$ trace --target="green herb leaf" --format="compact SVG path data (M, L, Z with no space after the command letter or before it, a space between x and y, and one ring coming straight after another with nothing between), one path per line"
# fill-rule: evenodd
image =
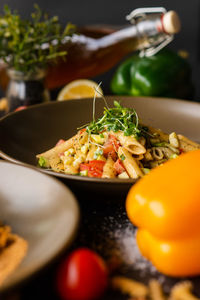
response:
M124 161L126 157L122 154L120 157L121 161Z
M48 61L62 56L63 57L67 54L66 51L61 51L60 47L65 36L72 35L76 28L71 24L67 24L63 31L57 16L49 18L47 14L42 12L38 5L34 6L35 10L31 15L30 20L24 20L18 15L17 11L12 11L6 4L4 7L4 15L0 15L0 57L9 67L21 72L32 72L36 71L47 66Z

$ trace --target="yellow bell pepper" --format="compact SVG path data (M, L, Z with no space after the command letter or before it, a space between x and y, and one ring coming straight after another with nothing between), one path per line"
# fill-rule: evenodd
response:
M181 155L175 159L169 161L153 170L131 188L128 194L126 202L126 208L128 216L132 223L138 227L136 238L140 250L143 255L152 262L159 271L170 276L192 276L200 274L200 150L196 150Z

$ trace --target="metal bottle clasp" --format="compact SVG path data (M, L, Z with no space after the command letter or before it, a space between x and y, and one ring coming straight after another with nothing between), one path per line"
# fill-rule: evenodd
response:
M137 25L137 22L147 19L149 14L156 14L161 15L167 12L167 10L163 7L147 7L145 8L138 8L134 10L129 14L126 16L126 20L130 21L131 24ZM145 49L142 49L139 54L142 57L146 56L147 57L154 55L167 45L174 39L174 35L170 34L163 33L162 37L159 42L157 41L156 40L154 44L152 41L152 46L149 47Z
M134 10L129 14L126 16L126 20L130 21L131 24L135 24L137 19L142 18L140 19L145 19L148 14L162 14L167 12L167 10L163 7L148 7L144 8L138 8Z

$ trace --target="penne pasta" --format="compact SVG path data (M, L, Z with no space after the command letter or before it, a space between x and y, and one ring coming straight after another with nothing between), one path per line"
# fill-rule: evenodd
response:
M84 132L80 134L79 132L76 137L73 140L73 146L76 152L82 149L80 148L88 142L88 136L87 132L84 131Z
M119 147L118 151L118 155L119 157L123 157L123 163L127 172L131 178L138 179L136 178L143 177L143 174L136 161L129 152L128 150L122 147Z
M154 128L150 126L147 126L149 130L149 132L155 136L155 138L160 138L158 139L166 142L168 142L169 138L169 135L165 133L159 129Z
M133 154L137 155L144 154L146 151L145 147L140 143L132 136L123 136L125 135L121 132L117 132L112 134L118 138L118 139L121 145L126 149Z
M75 136L67 140L63 143L59 145L54 147L47 151L40 154L36 155L37 158L40 158L41 156L46 158L47 159L51 158L53 156L59 155L59 154L64 152L71 148L72 146L73 148L74 139L76 139L77 135L75 135Z
M103 171L102 178L115 178L116 176L116 172L114 168L114 163L115 163L111 157L112 156L108 156L107 160L103 168Z
M116 133L116 137L117 136L119 140L121 145L126 149L133 154L138 155L143 154L147 151L146 150L143 145L138 142L135 138L130 136L131 137L124 136L122 133L118 132L120 133Z
M153 160L152 154L151 153L151 149L147 149L146 153L144 154L144 158L146 161L150 161Z
M200 149L200 145L198 143L194 142L182 135L178 134L177 137L178 135L179 145L180 143L180 148L185 152L191 151L194 150Z
M152 150L152 157L156 160L162 160L163 158L167 158L169 159L174 152L169 148L165 147L153 147Z

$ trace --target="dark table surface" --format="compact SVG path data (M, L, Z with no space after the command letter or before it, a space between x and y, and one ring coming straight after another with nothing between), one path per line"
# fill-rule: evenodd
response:
M21 286L16 288L12 291L3 295L0 299L11 300L29 300L42 299L55 300L59 299L56 291L55 284L56 270L61 260L72 250L82 246L88 247L95 250L108 261L114 257L116 262L120 260L120 266L115 270L113 275L124 275L144 283L148 283L149 279L158 278L162 285L165 292L168 293L170 289L179 279L172 279L158 273L152 265L140 256L135 241L134 235L135 229L128 219L125 210L125 204L126 194L111 196L107 196L99 192L90 196L86 191L75 191L81 210L81 219L79 229L76 237L70 248L68 249L50 265ZM131 299L127 295L123 295L119 292L112 290L109 288L103 297L104 300L111 299ZM200 278L192 278L195 287L194 292L200 296Z

